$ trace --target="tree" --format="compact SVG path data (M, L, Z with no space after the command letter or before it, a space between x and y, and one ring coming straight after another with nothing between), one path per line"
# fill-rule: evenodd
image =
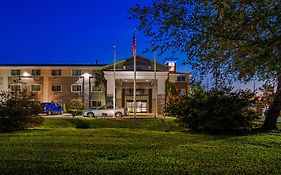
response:
M25 129L32 125L34 117L36 116L43 111L41 106L36 102L32 101L33 97L34 94L33 94L29 92L25 89L22 90L24 91L20 91L10 92L12 91L5 92L1 92L0 97L0 131L7 131L20 130Z
M82 100L78 99L73 99L72 101L71 99L70 105L71 103L70 108L70 112L74 118L76 115L82 114L83 110L83 105Z
M151 38L151 48L160 50L162 53L168 50L172 50L175 52L182 52L187 54L186 63L192 65L194 71L203 76L209 73L216 73L217 69L226 79L238 80L242 81L259 80L276 81L277 87L273 102L269 109L264 123L262 129L266 130L277 129L276 123L281 107L281 0L216 0L212 1L198 0L153 0L151 5L136 5L130 9L131 18L139 20L139 24L138 28L143 31L145 35Z
M259 89L261 93L259 102L261 103L262 107L265 107L266 109L272 104L274 97L275 93L274 95L274 86L270 84L264 83L266 84L261 85L263 86L259 88Z
M166 81L165 89L166 93L165 92L166 96L166 102L167 104L172 103L173 103L179 98L179 94L177 90L173 84L168 81Z
M96 88L104 86L105 90L107 89L107 81L104 76L104 72L102 72L106 69L103 69L95 71L93 77L94 75L95 80L95 84L94 84ZM106 90L104 93L105 97L106 100L107 94Z

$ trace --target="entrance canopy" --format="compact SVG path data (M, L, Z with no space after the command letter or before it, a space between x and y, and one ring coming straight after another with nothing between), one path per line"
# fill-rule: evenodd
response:
M156 72L157 88L158 95L159 94L165 94L165 83L168 77L168 72ZM154 72L152 71L137 71L136 74L136 82L139 83L152 82L154 79ZM134 71L115 71L115 80L120 80L123 82L132 82L134 78ZM114 72L112 71L104 71L104 75L106 80L107 80L107 94L113 94L114 82Z

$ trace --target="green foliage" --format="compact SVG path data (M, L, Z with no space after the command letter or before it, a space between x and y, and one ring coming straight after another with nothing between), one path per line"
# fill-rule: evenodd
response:
M38 115L38 114L42 112L42 108L38 103L31 100L33 95L25 90L24 90L20 92L19 91L15 92L4 92L1 94L0 113L0 131L9 131L26 129L27 127L31 126L34 117Z
M184 1L174 0L158 0L149 5L137 5L130 10L131 18L139 20L139 29L151 38L151 49L156 48L162 52L170 50L183 52L187 54L187 58L186 63L191 64L194 69L204 74L213 73L215 77L218 71L222 75L226 75L234 78L248 80L256 76L262 80L275 79L280 72L281 62L280 63L281 47L281 4L280 0L265 0L261 1L253 0L239 0L231 1L227 0L213 1L191 0Z
M259 134L244 136L240 136L210 135L178 131L166 132L158 127L146 129L147 125L161 125L167 122L176 125L175 121L170 118L166 120L134 120L128 121L127 127L133 125L139 127L131 128L122 128L117 125L124 126L122 121L95 119L80 119L100 123L100 128L94 129L85 129L65 128L58 127L56 128L48 128L1 134L0 137L0 170L1 174L125 174L152 174L156 175L177 174L223 174L227 175L234 174L266 174L279 175L281 166L279 157L281 153L281 136L280 132ZM44 126L51 123L60 123L69 122L76 119L46 118ZM112 121L116 127L113 128L107 127Z
M183 97L175 103L167 105L166 111L169 115L177 117L183 126L195 130L220 130L229 131L239 129L247 129L252 127L253 120L257 118L255 112L250 107L253 102L253 93L246 91L231 92L228 90L211 90L206 92L202 91L195 92L187 97Z
M71 99L70 105L70 109L69 111L72 115L74 117L77 115L81 115L83 111L83 105L82 100L78 99L73 99L72 101Z
M168 103L172 103L179 98L179 94L177 90L173 84L171 82L167 81L166 80L165 88L166 102Z
M263 105L261 106L267 108L272 104L275 93L274 90L274 86L270 84L263 84L263 86L258 89L261 91L260 99L259 102Z
M129 10L132 18L139 20L139 24L138 28L151 38L151 50L156 50L162 53L166 51L182 52L187 55L185 63L191 65L194 71L193 75L197 77L198 74L201 78L212 73L217 85L225 84L222 82L232 82L235 80L247 81L252 80L278 81L278 85L273 104L270 106L262 129L267 130L276 129L276 122L281 109L281 31L281 0L219 0L213 1L191 0L154 0L148 5L137 5Z

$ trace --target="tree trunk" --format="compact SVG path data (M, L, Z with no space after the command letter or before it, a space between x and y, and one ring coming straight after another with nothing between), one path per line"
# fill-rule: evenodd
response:
M266 116L264 123L261 129L267 131L267 130L271 130L278 129L276 123L277 125L277 120L280 113L281 107L281 75L279 75L278 78L278 83L275 95L274 96L273 102L269 108L267 113Z

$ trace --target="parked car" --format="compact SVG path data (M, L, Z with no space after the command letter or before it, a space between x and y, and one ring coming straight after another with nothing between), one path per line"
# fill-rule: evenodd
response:
M42 108L43 106L44 113L48 114L46 115L58 114L62 114L63 112L63 107L62 107L56 103L54 102L45 102L41 103Z
M115 114L114 116L114 111L113 106L108 106L104 105L106 106L102 106L96 109L88 109L84 110L83 115L85 117L90 117L105 116L103 117L109 116L122 117L128 115L128 111L127 108L116 108L115 110Z

